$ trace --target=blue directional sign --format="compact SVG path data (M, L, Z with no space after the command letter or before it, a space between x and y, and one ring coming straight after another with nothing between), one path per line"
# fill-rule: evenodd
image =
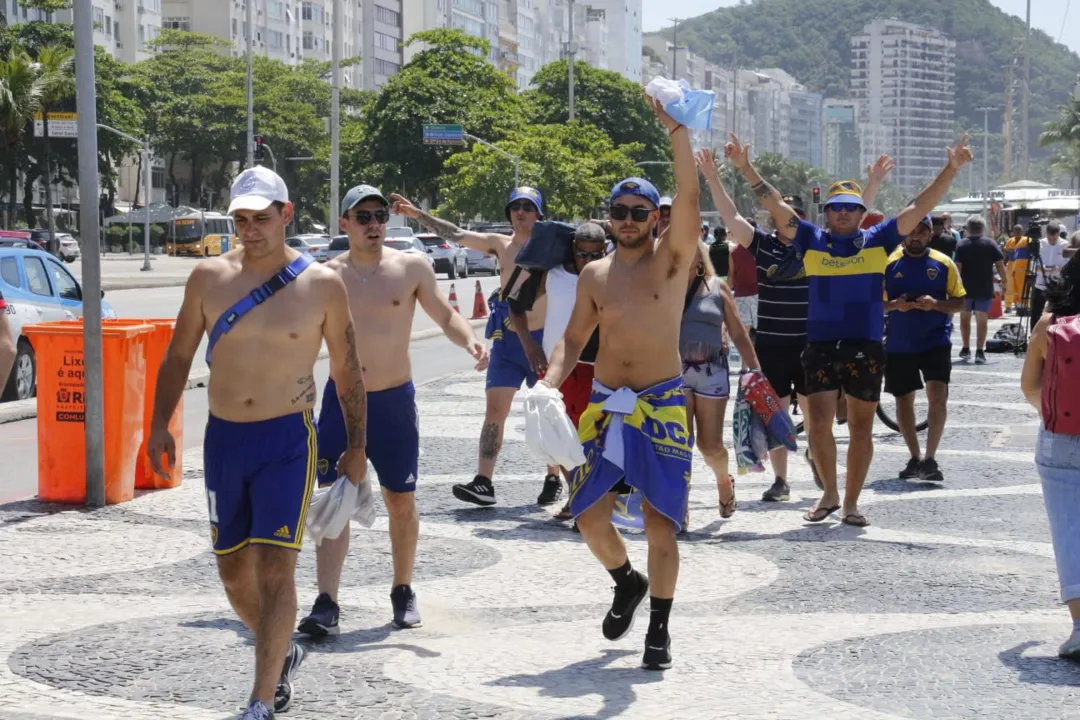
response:
M446 145L459 145L464 144L464 129L462 125L429 124L423 126L423 144Z

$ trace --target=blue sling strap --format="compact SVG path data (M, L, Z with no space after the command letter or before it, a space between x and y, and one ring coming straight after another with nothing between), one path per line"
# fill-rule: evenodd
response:
M210 366L213 349L222 336L230 331L239 319L293 281L315 261L310 254L302 254L268 281L252 291L227 310L220 316L211 330L206 355L206 363Z

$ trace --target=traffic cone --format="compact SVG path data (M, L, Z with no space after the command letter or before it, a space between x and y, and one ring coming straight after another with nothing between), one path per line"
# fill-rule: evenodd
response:
M991 319L999 319L1003 317L1002 297L999 289L995 288L995 294L993 299L988 317Z
M455 285L452 283L450 287L449 301L453 310L460 314L461 314L460 308L458 304L456 293Z
M473 314L471 318L473 320L482 319L488 317L488 311L487 304L484 298L480 281L477 279L474 300L474 307Z

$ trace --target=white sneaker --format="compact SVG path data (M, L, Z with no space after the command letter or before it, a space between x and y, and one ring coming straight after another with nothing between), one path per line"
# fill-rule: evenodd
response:
M1074 630L1068 640L1059 647L1059 657L1080 661L1080 630Z

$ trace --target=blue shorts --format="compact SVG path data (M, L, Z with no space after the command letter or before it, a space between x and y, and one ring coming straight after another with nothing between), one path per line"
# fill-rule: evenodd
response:
M418 474L419 432L414 383L410 382L392 389L367 393L368 415L366 451L382 488L395 493L414 492ZM334 381L330 378L323 392L318 432L318 483L320 487L333 484L337 479L336 463L347 447L347 435Z
M972 311L985 313L989 313L992 303L992 299L981 299L965 298L964 301L963 312L972 312Z
M520 388L523 382L531 389L540 378L532 370L520 339L516 333L505 332L500 336L493 340L490 351L490 355L486 378L486 388ZM541 345L543 341L543 329L530 332L536 342Z
M302 544L305 519L316 476L317 430L312 409L303 412L257 422L240 423L209 416L204 441L204 470L213 548L216 554L223 555L237 551L251 543L269 544L299 550Z

